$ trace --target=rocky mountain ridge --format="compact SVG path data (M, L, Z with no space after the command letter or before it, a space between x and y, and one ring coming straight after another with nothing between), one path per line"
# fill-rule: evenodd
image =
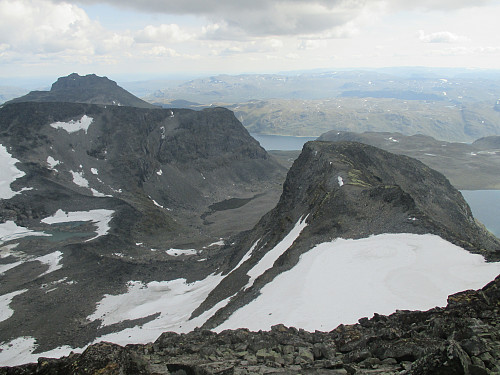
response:
M226 238L252 227L274 202L284 171L247 132L230 111L218 107L202 111L153 109L76 103L53 103L24 102L4 105L0 110L0 141L9 159L18 171L10 187L13 195L0 201L0 252L0 295L6 296L6 314L2 315L0 340L4 343L19 337L36 337L39 350L50 350L66 342L74 347L85 345L98 335L124 329L131 324L119 324L101 331L98 322L88 324L87 317L95 311L96 303L107 294L115 294L125 290L131 277L144 283L184 279L191 282L205 278L217 267L220 249ZM156 319L157 313L148 318L131 321L144 322ZM231 199L242 203L240 209ZM33 309L36 304L44 308Z
M402 154L419 160L430 167L446 175L455 186L462 190L475 190L496 189L500 188L500 145L498 136L491 136L478 139L471 143L448 142L420 134L408 136L397 132L365 132L361 133L333 130L321 135L317 140L334 142L343 141L354 141L371 145L393 153Z
M459 192L440 174L414 159L389 153L374 147L354 142L327 142L313 141L305 144L301 154L288 173L280 200L275 208L263 217L251 231L242 235L233 248L233 255L226 263L227 276L210 294L194 315L212 307L220 301L230 297L229 302L204 324L206 328L215 328L237 310L257 297L261 289L279 275L295 266L301 256L316 245L338 238L349 238L358 239L385 233L434 234L470 251L481 254L491 261L498 261L500 257L500 241L476 223L467 204ZM280 256L249 286L249 275L259 262L280 245L300 222L302 230L281 250ZM242 263L246 253L251 255Z
M281 191L284 171L250 136L231 111L220 107L197 111L178 109L147 109L104 104L23 102L4 105L0 110L0 153L9 179L1 190L0 257L0 358L18 363L43 352L84 348L95 340L122 343L154 341L162 331L189 332L198 327L216 329L247 327L255 323L258 329L281 323L300 328L311 322L314 329L336 325L376 312L393 311L404 306L442 306L444 297L464 288L479 287L498 274L498 263L485 264L480 254L492 261L499 259L500 242L476 224L465 201L443 176L413 159L354 142L309 142L290 170ZM355 285L344 300L346 283ZM368 290L371 299L356 294ZM361 286L353 277L359 280L371 280Z

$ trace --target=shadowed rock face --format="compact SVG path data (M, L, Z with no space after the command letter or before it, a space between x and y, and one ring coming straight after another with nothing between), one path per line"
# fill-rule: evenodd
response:
M86 344L99 335L98 324L82 324L105 294L116 294L125 291L128 280L140 280L144 283L182 278L192 281L202 279L213 272L227 252L219 255L220 244L203 251L203 247L252 227L277 201L279 188L285 172L248 133L230 111L220 108L208 109L203 111L154 109L75 103L49 103L25 102L4 105L0 110L0 142L19 162L15 165L26 174L11 185L14 190L29 189L7 200L0 200L0 223L11 220L22 226L39 231L61 231L68 235L59 241L51 237L28 238L20 240L16 251L34 258L61 251L61 268L47 276L39 277L47 268L38 262L13 268L0 276L0 296L19 290L21 285L28 290L10 303L15 315L0 323L0 343L26 335L35 337L41 348L53 348L69 341L74 348ZM95 236L95 226L89 223L51 226L40 222L58 211L71 212L103 209L113 211L108 235L86 242ZM237 197L245 202L244 206L219 212L216 203ZM169 248L199 250L199 255L173 257L165 252ZM63 124L77 124L92 119L86 130L65 131ZM43 286L54 282L59 286L48 294L44 292ZM16 257L1 259L1 265L15 263ZM58 285L57 280L72 280L71 284Z
M106 77L101 77L91 74L85 76L81 76L76 73L73 73L68 76L59 78L52 86L50 91L33 91L24 96L12 100L7 103L26 102L67 102L97 104L138 107L143 108L154 108L156 107L138 98L122 88L114 81L110 80Z
M358 238L381 233L432 233L469 250L481 253L493 260L498 259L500 246L496 239L483 231L474 221L470 209L459 191L455 189L443 175L414 159L400 155L396 155L368 145L354 142L322 142L317 141L307 143L288 174L281 199L273 215L281 217L290 216L292 223L300 217L309 214L307 233L322 240L339 237L348 238Z
M101 343L90 346L81 354L74 354L57 360L40 358L37 363L11 368L0 368L0 375L55 374L251 374L277 372L287 374L391 374L396 373L422 375L427 374L495 374L500 372L500 321L498 307L500 303L500 276L479 291L466 291L450 296L447 308L438 308L423 312L399 311L389 316L375 314L371 319L363 318L355 325L342 325L330 332L310 332L280 325L274 326L270 332L250 332L244 329L224 331L218 334L210 331L199 330L183 335L164 333L153 344L120 346L108 343Z

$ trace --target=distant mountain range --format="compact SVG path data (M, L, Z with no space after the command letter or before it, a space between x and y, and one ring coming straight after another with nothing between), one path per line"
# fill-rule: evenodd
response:
M397 132L407 135L422 134L449 141L471 142L480 137L500 134L500 114L497 103L500 98L500 81L495 71L490 76L467 74L463 72L430 71L415 69L412 74L411 69L407 72L387 70L381 71L359 71L311 72L292 74L268 74L222 75L196 79L152 91L143 97L149 102L166 107L174 107L177 103L184 108L200 109L219 104L234 111L237 117L250 132L260 134L307 136L316 136L333 129L358 132L370 131Z

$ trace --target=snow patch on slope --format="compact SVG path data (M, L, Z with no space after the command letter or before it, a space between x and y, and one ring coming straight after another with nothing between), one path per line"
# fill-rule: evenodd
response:
M97 305L96 311L86 319L92 321L100 319L103 327L126 320L131 320L149 316L160 313L157 318L145 324L97 338L95 342L104 340L124 345L131 342L140 343L147 343L155 340L164 331L188 332L203 324L208 317L206 313L189 321L189 319L193 311L205 300L208 295L223 278L220 274L216 275L212 274L203 280L187 283L185 279L179 279L158 282L154 281L147 284L137 281L129 281L127 293L116 295L106 295ZM213 309L209 312L214 313Z
M59 251L55 251L55 252L33 259L49 266L49 269L40 275L41 276L48 274L62 268L62 266L60 263L63 254Z
M168 250L166 250L166 252L167 254L171 256L191 255L195 255L197 254L197 250L193 249L176 249L172 248Z
M55 167L61 163L61 162L55 159L51 156L48 156L47 159L47 164L49 165L50 169L57 171L57 169Z
M232 314L227 321L217 327L216 331L244 327L253 330L266 330L279 323L309 330L332 330L340 324L352 324L362 317L371 317L374 313L389 314L398 309L423 310L446 305L448 295L467 289L478 289L496 277L500 272L500 263L488 263L479 255L473 254L434 235L398 234L382 234L363 239L353 240L338 239L334 241L320 244L302 255L294 268L277 276L272 282L264 286L259 297Z
M74 133L83 130L86 134L89 127L93 122L93 118L86 115L83 115L81 119L76 121L72 120L68 122L55 122L49 125L56 129L62 129L69 133Z
M20 161L12 157L4 146L0 144L0 199L9 199L18 193L13 191L10 187L10 184L19 178L24 176L25 173L17 169L15 165Z
M33 354L37 346L36 341L33 337L20 337L8 342L0 345L0 364L3 366L15 366L27 363L36 363L39 357L48 358L58 358L67 355L72 351L80 353L85 349L75 349L68 346L63 346L46 352Z
M24 237L31 236L50 236L52 235L41 232L36 232L24 227L18 225L13 221L8 221L4 223L0 223L0 245L8 241Z
M12 316L14 312L9 306L15 296L19 295L27 291L27 289L22 289L24 290L21 290L2 295L0 297L0 322L6 320Z
M89 188L89 184L88 179L87 181L83 175L83 172L79 172L71 171L70 172L72 175L73 179L73 183L81 187L88 188Z
M275 261L289 248L298 237L302 231L307 225L306 221L307 217L299 220L291 231L283 238L281 242L277 244L274 248L266 253L259 261L259 262L250 269L247 274L250 278L245 288L246 289L252 286L255 280L274 265Z

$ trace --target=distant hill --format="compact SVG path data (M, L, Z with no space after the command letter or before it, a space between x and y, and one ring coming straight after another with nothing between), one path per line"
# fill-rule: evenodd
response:
M115 82L105 77L100 77L94 74L90 74L82 77L75 72L67 76L59 78L52 86L50 91L32 91L26 95L9 101L8 103L31 102L64 102L79 103L98 104L147 108L155 108L155 106L138 98L122 88Z

